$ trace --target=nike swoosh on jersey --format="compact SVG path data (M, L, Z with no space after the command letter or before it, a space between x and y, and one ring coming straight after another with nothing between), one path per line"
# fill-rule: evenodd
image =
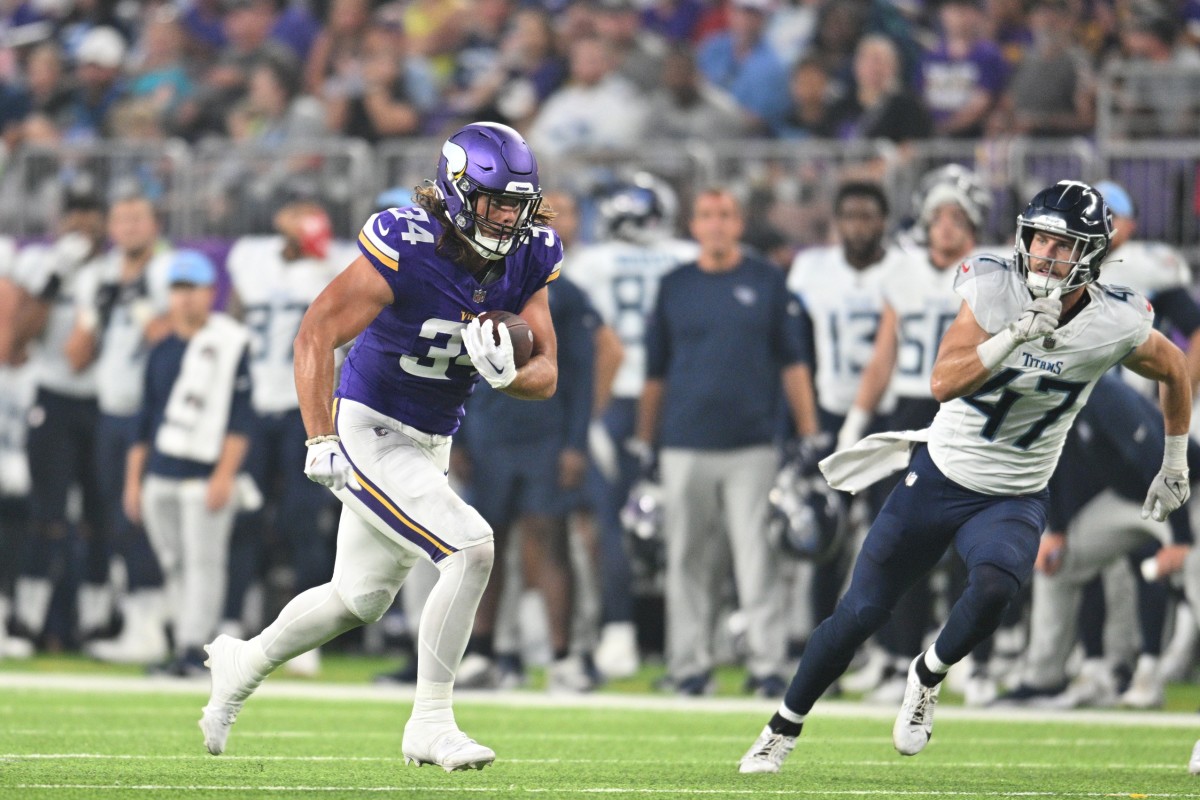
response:
M381 235L386 236L390 231L390 227L385 227L381 222L379 225L379 231Z

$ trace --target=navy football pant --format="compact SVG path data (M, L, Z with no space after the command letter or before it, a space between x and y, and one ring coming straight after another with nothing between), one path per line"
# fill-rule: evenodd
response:
M858 647L887 621L900 596L935 566L952 543L968 568L968 586L953 608L935 646L939 660L952 665L966 656L974 646L994 632L1008 603L1030 577L1046 517L1046 492L1028 496L992 496L968 490L945 477L932 462L925 447L919 446L904 478L891 494L867 536L852 575L851 584L833 614L814 630L784 701L794 713L807 714L821 694L845 671Z

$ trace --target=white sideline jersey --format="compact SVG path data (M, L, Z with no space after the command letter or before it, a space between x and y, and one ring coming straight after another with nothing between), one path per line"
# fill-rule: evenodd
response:
M358 255L357 246L344 242L332 242L325 259L303 258L288 262L283 259L284 236L244 236L235 243L227 258L227 270L244 312L244 321L251 333L249 350L252 385L252 406L258 413L278 413L298 408L294 378L293 343L303 317L309 306L318 295Z
M895 312L897 325L897 357L889 388L897 397L927 399L932 398L931 381L932 371L941 339L959 312L963 300L954 289L959 265L939 269L930 262L927 249L915 247L906 250L908 262L890 262L882 277L884 302ZM967 259L981 255L984 251L976 250Z
M95 362L76 372L66 360L65 346L83 310L94 306L95 272L99 267L99 258L74 267L60 258L54 245L28 245L17 254L13 280L35 298L41 297L54 281L58 282L44 330L30 345L30 364L36 386L76 399L87 399L96 397Z
M1101 265L1100 280L1104 283L1129 287L1153 301L1156 294L1178 288L1190 289L1192 277L1188 263L1178 251L1166 244L1144 241L1127 241L1115 252L1110 254Z
M1047 339L1019 344L975 394L943 403L930 429L929 452L935 464L948 477L966 488L990 495L1018 495L1038 492L1046 486L1061 454L1067 432L1100 376L1149 338L1154 312L1146 298L1126 287L1088 284L1089 305ZM957 272L956 289L985 331L994 335L1020 316L1031 299L1023 279L1010 260L986 256L967 261Z
M105 291L116 292L107 321L99 336L99 350L96 362L97 399L100 412L115 416L130 416L137 413L142 403L146 362L150 348L144 340L145 322L167 313L170 293L168 272L173 252L160 246L146 266L141 279L121 285L121 254L114 249L99 260L99 268L88 278L98 282L98 288L86 290L98 298Z
M615 377L612 394L619 398L636 398L640 396L645 377L645 350L644 341L647 315L653 310L661 277L681 264L693 261L698 257L699 248L695 242L676 239L665 239L645 246L623 241L610 241L577 249L570 257L568 274L571 280L584 291L604 322L615 330L624 348L624 357Z
M888 247L881 261L863 270L854 269L845 259L840 245L807 249L796 256L788 275L787 287L802 299L812 323L816 364L815 385L819 407L830 413L845 415L853 403L863 371L871 357L883 307L883 276L893 270L912 271L908 256L898 248Z

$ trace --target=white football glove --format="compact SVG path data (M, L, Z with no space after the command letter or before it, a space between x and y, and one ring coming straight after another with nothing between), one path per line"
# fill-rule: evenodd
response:
M336 492L347 486L355 490L362 490L361 485L356 478L352 467L341 450L340 443L333 441L323 441L308 446L304 471L307 477L314 482L327 487Z
M1009 326L1016 343L1024 343L1043 338L1055 332L1062 309L1061 298L1062 288L1057 288L1047 297L1036 298L1025 308L1021 317Z
M1141 513L1142 520L1152 516L1155 521L1164 521L1168 515L1181 507L1190 497L1190 485L1188 479L1188 469L1174 470L1163 467L1151 483Z
M462 332L462 339L474 367L479 373L493 388L502 389L510 385L516 377L517 369L514 359L512 342L506 325L502 323L495 326L501 342L496 345L492 332L493 325L490 321L485 323L476 317L466 324Z

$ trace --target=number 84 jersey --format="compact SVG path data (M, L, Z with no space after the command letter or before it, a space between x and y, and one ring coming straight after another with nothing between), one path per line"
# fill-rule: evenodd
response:
M482 285L465 267L440 255L435 246L445 227L419 206L387 209L369 218L357 239L360 252L390 284L395 301L378 315L359 336L344 363L337 396L358 401L390 417L428 433L451 436L459 427L464 405L478 377L462 342L461 332L467 322L487 310L502 310L519 313L532 296L560 275L563 248L553 229L535 226L530 239L492 267L495 280Z
M1084 287L1089 299L1088 305L1050 337L1018 345L975 393L942 404L930 430L929 451L934 462L947 477L969 489L992 495L1018 495L1039 492L1045 487L1060 457L1067 432L1100 376L1149 338L1154 311L1146 299L1130 289L1092 283ZM984 255L959 266L955 287L984 330L994 335L1019 317L1032 298L1010 260Z

